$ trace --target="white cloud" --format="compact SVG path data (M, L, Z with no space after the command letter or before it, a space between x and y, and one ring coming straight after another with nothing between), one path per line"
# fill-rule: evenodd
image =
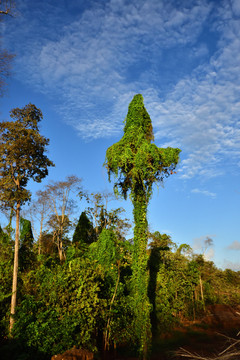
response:
M182 7L179 11L170 3L164 3L152 0L148 2L142 1L134 1L128 4L122 0L112 0L101 6L92 7L84 11L78 19L63 26L63 22L59 6L57 10L48 4L46 8L39 8L34 15L30 11L33 7L27 7L28 2L25 0L25 6L21 13L27 16L20 19L21 24L19 37L26 39L23 47L21 42L14 44L18 51L18 58L19 67L26 66L25 77L36 86L42 87L42 91L55 92L57 87L64 100L68 101L65 96L67 92L73 98L77 90L80 95L80 102L82 93L87 93L89 103L93 102L93 98L98 101L99 94L104 97L105 101L113 100L113 95L122 96L129 87L134 93L139 86L138 80L128 82L126 70L140 62L149 61L147 72L151 74L149 83L154 76L151 67L163 50L170 48L178 44L189 44L193 43L201 30L202 25L211 8L204 1L200 6L197 1L190 9ZM58 21L64 29L54 36L54 27L60 27ZM49 25L54 14L54 23L47 33L45 23ZM30 30L25 37L23 31L26 27ZM38 23L37 19L45 18L45 22ZM146 89L149 84L143 84Z
M155 99L151 106L156 106L153 112L155 120L155 127L162 130L157 131L157 137L166 132L170 138L174 138L189 155L182 162L181 170L183 171L182 178L188 178L197 175L202 175L202 169L208 177L219 175L222 171L220 166L226 155L234 164L240 155L240 132L239 125L240 103L239 99L240 83L240 40L235 39L233 43L227 44L210 63L200 67L190 76L179 81L172 93L168 94L164 101ZM218 66L217 73L215 71Z
M216 197L216 193L211 192L207 190L202 190L195 188L196 189L192 189L191 192L192 193L202 194L206 196L214 198Z

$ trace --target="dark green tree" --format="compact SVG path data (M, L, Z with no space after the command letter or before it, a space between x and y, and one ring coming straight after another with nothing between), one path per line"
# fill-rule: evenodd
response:
M30 179L39 182L48 175L48 167L55 165L48 158L45 153L49 140L39 133L39 123L42 118L42 111L32 104L28 104L23 109L17 108L12 110L10 114L12 121L2 122L0 125L0 140L1 144L0 149L0 207L9 208L14 210L16 214L15 249L14 262L12 296L11 306L10 327L11 332L14 320L17 296L17 279L19 251L19 239L20 209L23 204L30 200L31 194L27 187L28 183Z
M20 220L20 238L19 259L19 267L22 271L30 269L32 264L33 264L35 259L35 255L33 249L34 239L32 230L31 223L29 220L22 218Z
M79 248L83 248L87 246L85 245L90 245L92 242L96 240L96 234L92 223L89 219L85 211L81 213L81 214L75 230L73 236L72 242L78 246Z
M154 183L162 182L164 178L172 174L179 160L179 156L180 150L169 147L165 149L157 147L152 141L154 139L151 119L144 106L142 95L138 94L133 99L129 106L128 113L125 121L124 134L121 140L107 149L105 164L110 178L111 174L115 174L116 180L114 187L116 193L120 193L126 198L129 190L134 209L133 208L134 221L135 225L134 230L133 276L132 278L133 290L133 306L135 310L135 327L141 354L146 358L148 345L151 337L150 312L151 308L147 294L148 286L148 275L147 266L148 258L146 250L148 237L147 207L152 194L152 188Z

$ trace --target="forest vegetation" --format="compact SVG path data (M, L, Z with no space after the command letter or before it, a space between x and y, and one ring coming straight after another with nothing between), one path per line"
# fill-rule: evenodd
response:
M11 112L12 121L1 123L0 197L1 208L8 220L8 225L0 227L0 335L1 353L12 359L49 359L53 354L61 353L74 346L92 351L97 357L103 351L123 349L144 359L150 354L152 338L170 331L186 320L195 320L201 317L209 304L222 304L237 305L240 301L240 272L217 269L213 262L206 260L203 254L194 254L188 244L177 245L169 235L149 231L147 220L147 207L151 197L154 184L173 174L178 162L180 150L171 148L161 149L152 143L153 139L151 120L144 106L142 95L136 95L130 103L122 139L107 150L105 165L109 174L115 177L114 193L126 198L129 191L133 206L134 224L133 239L128 239L127 234L132 225L124 216L124 208L111 209L108 205L114 195L99 192L89 195L78 177L71 175L60 181L50 182L41 189L31 201L31 192L26 188L30 179L40 182L48 173L48 167L54 165L45 154L49 140L40 135L38 125L42 118L42 112L31 104ZM74 208L84 199L88 205L80 215L78 221L74 221ZM30 203L26 212L20 210L25 203ZM211 239L206 238L205 245L210 245Z

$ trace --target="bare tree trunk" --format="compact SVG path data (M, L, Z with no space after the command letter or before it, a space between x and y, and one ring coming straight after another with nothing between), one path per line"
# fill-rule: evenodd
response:
M38 255L40 255L42 251L41 252L42 248L42 225L41 223L40 230L38 241Z
M201 298L201 299L203 303L203 308L205 312L205 305L203 291L203 287L202 283L201 274L199 280L200 284Z
M10 317L10 329L10 336L13 328L15 311L17 302L17 284L18 268L19 248L19 236L20 230L19 232L20 224L20 202L17 203L16 216L16 225L15 242L14 261L13 275L12 290L11 304Z
M38 255L42 254L41 253L42 241L42 234L40 233L38 241Z
M40 230L38 242L38 254L40 255L42 252L42 237L43 227L44 215L42 212L41 216L40 225Z
M53 236L55 237L56 235L56 240L58 251L58 252L60 263L62 263L64 259L63 246L62 237L61 239L61 234L59 234L59 231L54 232L57 234Z
M63 245L62 240L59 240L59 258L61 263L62 263L64 258L63 253Z
M63 231L64 215L65 209L62 209L62 214L60 226L60 238L59 240L60 250L59 254L60 258L60 262L62 263L64 258L63 253L63 240L62 242L63 235Z

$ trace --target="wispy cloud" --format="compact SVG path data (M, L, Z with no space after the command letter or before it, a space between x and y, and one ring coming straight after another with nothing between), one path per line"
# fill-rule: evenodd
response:
M46 8L39 5L33 14L27 0L25 0L20 21L20 33L18 25L18 37L24 39L24 48L21 42L14 42L18 52L18 64L19 68L25 67L24 78L44 92L60 95L64 99L65 118L77 126L81 123L80 132L83 137L88 136L95 137L95 133L90 133L87 120L83 113L97 120L96 113L104 109L105 122L109 123L114 116L118 115L115 110L119 108L118 101L122 102L121 98L125 97L124 112L133 93L149 90L149 85L161 78L157 67L164 62L165 50L172 49L176 46L192 45L196 40L202 28L203 23L210 11L210 6L205 3L200 4L197 2L190 7L178 9L170 2L166 3L153 0L148 2L142 1L133 1L127 5L123 0L112 0L101 5L97 2L72 21L64 24L61 15L68 18L64 11L63 4L56 9L48 4ZM79 113L79 121L71 114L74 107ZM106 136L105 127L103 126L102 133L97 136ZM122 121L122 117L117 120L119 125ZM29 29L25 37L24 30ZM17 35L13 33L11 40ZM50 29L51 20L54 20ZM18 71L21 78L22 72ZM40 21L44 16L44 22ZM85 130L82 124L86 124Z
M145 99L145 104L153 120L156 141L168 145L180 147L183 151L181 165L179 171L183 180L197 175L201 178L219 176L226 171L226 163L230 166L238 161L240 154L240 132L239 123L240 103L239 99L240 83L240 35L239 6L237 1L227 2L223 1L216 6L212 1L194 1L186 6L184 2L178 7L175 1L135 0L128 3L122 0L110 0L102 3L91 1L89 6L81 7L82 1L76 1L75 7L82 10L75 15L70 7L66 7L66 2L60 1L57 7L38 0L33 10L29 0L24 0L21 5L22 17L18 18L6 36L6 42L11 43L17 53L16 73L20 80L26 82L55 99L56 107L62 119L73 126L81 137L92 139L120 134L129 102L134 94L141 92ZM205 194L213 197L213 193Z
M227 248L227 249L232 250L240 250L240 242L236 240L237 241L233 241Z
M207 190L203 190L195 188L196 189L192 189L191 192L191 193L202 194L209 197L214 198L216 197L216 193L211 192Z

